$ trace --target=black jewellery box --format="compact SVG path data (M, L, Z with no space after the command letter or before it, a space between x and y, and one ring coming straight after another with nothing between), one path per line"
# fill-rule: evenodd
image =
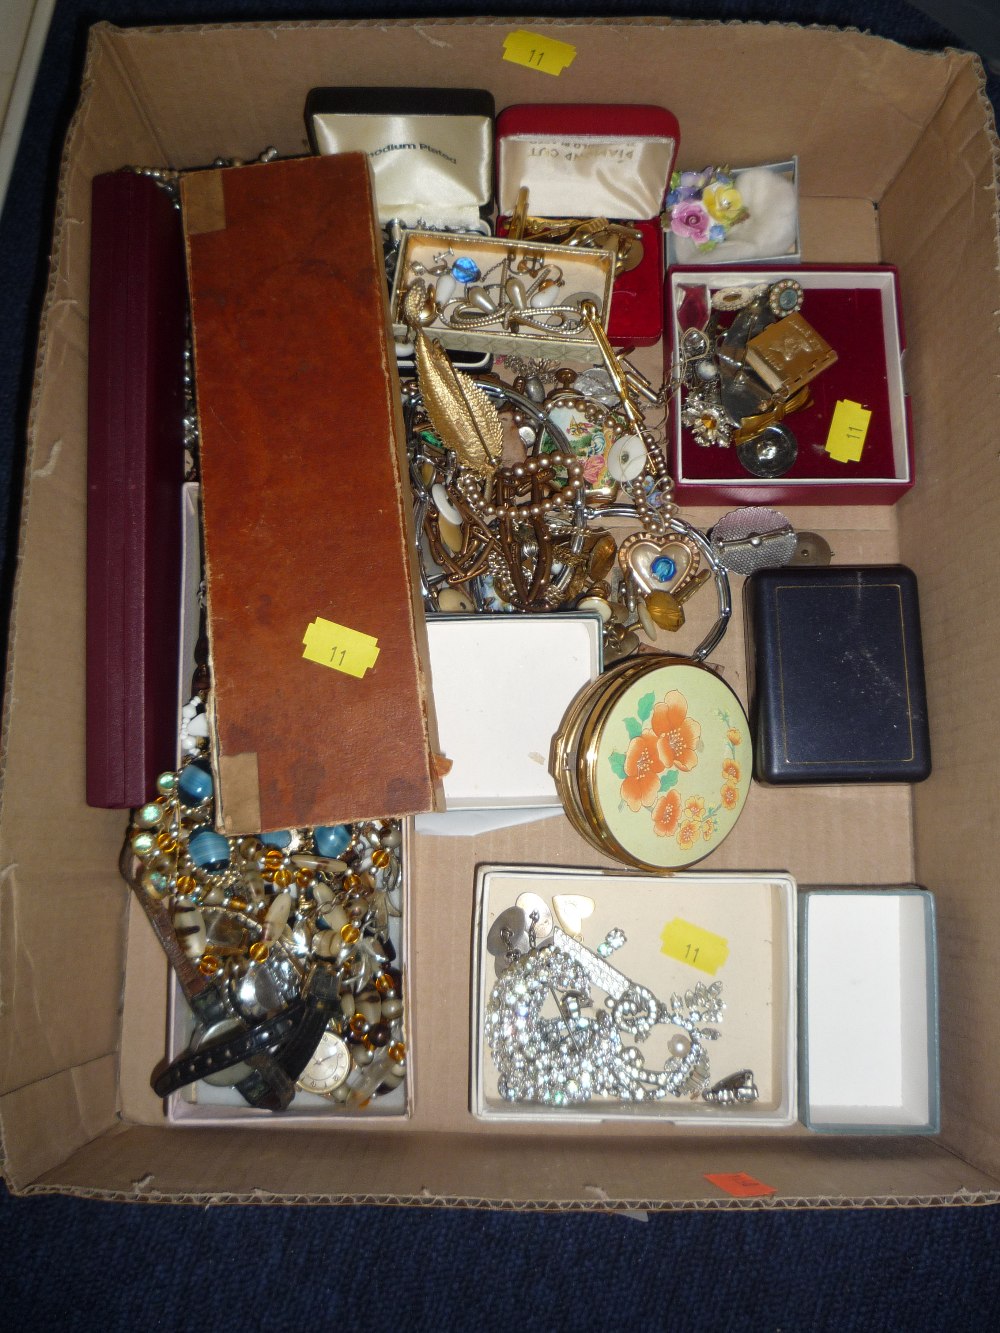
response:
M747 580L744 599L747 622L748 667L755 746L755 778L764 783L781 785L916 782L929 777L931 764L916 578L908 567L896 566L792 568L760 572Z

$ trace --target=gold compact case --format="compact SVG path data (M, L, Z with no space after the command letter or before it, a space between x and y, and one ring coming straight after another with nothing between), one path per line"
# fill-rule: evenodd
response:
M752 775L752 753L748 720L739 699L714 671L687 658L648 655L623 664L577 694L551 747L551 772L571 823L593 847L636 869L666 873L694 864L712 852L733 829L744 805Z

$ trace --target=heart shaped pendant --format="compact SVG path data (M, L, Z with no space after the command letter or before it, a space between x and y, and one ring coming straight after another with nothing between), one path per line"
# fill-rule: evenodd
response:
M586 896L573 894L574 895L552 895L552 909L556 919L565 933L582 943L582 922L593 914L595 907L594 900Z
M701 559L698 547L694 541L682 535L674 534L659 538L648 533L639 533L627 538L620 543L618 555L619 564L624 577L631 578L643 593L669 592L675 597L697 574Z

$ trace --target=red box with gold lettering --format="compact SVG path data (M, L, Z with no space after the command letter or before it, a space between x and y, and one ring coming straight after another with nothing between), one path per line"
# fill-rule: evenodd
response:
M498 117L495 155L497 174L498 234L505 235L522 186L528 189L527 214L540 222L570 218L584 223L596 219L623 225L637 234L622 262L614 285L608 328L609 337L615 346L652 346L662 335L663 235L660 214L679 145L680 132L676 117L669 110L655 105L603 104L525 104L508 107ZM608 244L595 233L594 244Z

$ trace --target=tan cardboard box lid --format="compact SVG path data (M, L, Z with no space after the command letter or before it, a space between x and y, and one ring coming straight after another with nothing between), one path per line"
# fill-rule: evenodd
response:
M1000 1146L993 1079L1000 1038L995 1022L1000 921L988 870L1000 861L1000 822L991 816L1000 728L994 682L998 635L991 589L1000 573L996 455L998 274L993 122L977 60L961 53L921 54L859 33L760 25L531 20L531 29L574 45L577 56L556 80L502 59L507 20L117 30L102 24L92 30L81 106L71 127L60 183L51 282L41 330L5 714L5 770L0 828L0 1109L8 1177L16 1189L57 1189L117 1198L400 1199L565 1206L719 1206L727 1202L704 1174L744 1170L775 1189L769 1205L998 1198ZM474 873L477 862L594 864L594 857L561 817L470 841L419 838L412 871L414 1116L398 1129L353 1132L351 1153L327 1132L168 1131L145 1082L163 1047L164 975L138 926L126 940L127 896L114 871L123 830L118 815L83 805L83 578L88 220L91 176L130 163L197 165L222 154L250 158L271 142L283 155L305 151L300 107L309 86L342 81L445 85L465 81L473 69L502 105L539 99L668 101L683 126L681 166L799 156L804 254L807 259L893 262L900 268L917 452L917 487L893 510L789 512L830 539L838 561L903 559L919 576L935 772L920 788L754 791L741 823L706 869L781 867L803 882L924 882L938 896L944 1126L938 1141L819 1140L800 1130L684 1137L654 1127L557 1133L473 1124L468 1108L469 951ZM727 116L705 115L705 70L718 67L724 46ZM718 658L729 682L743 692L742 636L737 618ZM760 69L782 69L781 101L760 98ZM687 511L692 522L711 522L717 512Z

